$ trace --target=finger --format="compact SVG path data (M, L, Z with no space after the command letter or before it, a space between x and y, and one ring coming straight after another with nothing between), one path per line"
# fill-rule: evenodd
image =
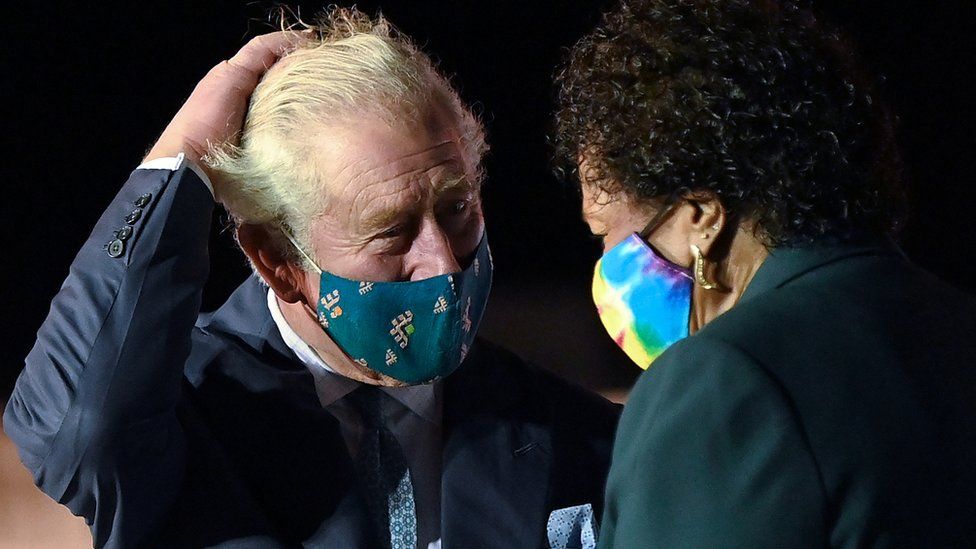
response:
M230 59L228 63L255 75L260 76L286 52L294 48L305 39L300 33L293 31L280 31L254 37Z

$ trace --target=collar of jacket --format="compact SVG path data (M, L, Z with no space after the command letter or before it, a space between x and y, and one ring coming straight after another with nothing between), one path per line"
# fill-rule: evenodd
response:
M829 264L852 257L875 255L888 255L905 258L904 254L893 240L888 239L864 237L842 243L828 242L806 246L774 248L759 269L743 294L740 303L745 302L768 291L778 288L807 273Z

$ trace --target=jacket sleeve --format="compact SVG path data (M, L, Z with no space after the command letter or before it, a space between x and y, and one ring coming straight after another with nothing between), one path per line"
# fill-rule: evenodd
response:
M4 413L4 428L41 490L90 523L96 547L141 545L164 518L181 485L187 450L174 410L180 397L182 374L209 267L207 243L214 202L203 181L185 164L176 170L139 169L133 173L102 216L70 267L69 275L54 299Z
M728 344L696 337L685 340L660 357L640 379L625 407L616 438L600 542L600 548L659 547L800 548L828 546L825 536L825 499L817 468L793 408L780 386L752 359Z

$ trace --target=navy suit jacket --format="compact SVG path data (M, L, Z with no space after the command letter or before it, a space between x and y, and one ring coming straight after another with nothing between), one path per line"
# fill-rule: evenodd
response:
M41 490L89 521L96 546L146 546L366 547L371 544L366 507L336 419L317 402L312 376L283 343L267 308L265 289L255 280L246 281L214 315L198 315L208 265L207 238L214 202L200 179L184 166L178 170L136 170L108 208L71 266L70 274L54 301L5 411L4 427ZM572 386L483 341L478 341L460 369L444 381L444 439L442 477L442 547L539 547L545 543L547 518L552 510L590 502L599 514L618 408L606 401Z

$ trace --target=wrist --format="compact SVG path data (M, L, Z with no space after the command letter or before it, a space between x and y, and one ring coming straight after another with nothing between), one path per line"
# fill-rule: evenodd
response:
M161 158L168 158L177 156L183 154L186 159L199 164L203 155L195 145L189 142L184 141L178 142L169 142L165 140L160 140L152 146L143 159L143 163L149 161Z

